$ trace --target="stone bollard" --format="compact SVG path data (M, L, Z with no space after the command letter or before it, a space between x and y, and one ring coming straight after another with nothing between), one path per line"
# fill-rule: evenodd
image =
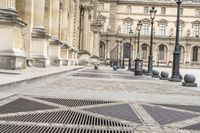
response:
M116 71L117 71L117 66L113 66L113 70Z
M183 79L183 76L181 75L180 74L179 78L182 82Z
M161 75L160 80L168 80L169 78L168 79L169 73L165 71L162 71L160 75Z
M184 83L183 81L182 86L189 87L197 87L197 83L195 83L196 77L194 75L190 74L186 74L184 77Z
M143 69L143 74L147 74L148 70L147 69Z
M94 70L98 70L98 65L96 65L98 64L94 65Z
M153 70L153 74L152 77L155 78L160 78L159 73L159 71L155 70Z

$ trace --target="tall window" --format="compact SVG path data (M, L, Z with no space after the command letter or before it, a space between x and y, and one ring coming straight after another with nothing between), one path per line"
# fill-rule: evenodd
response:
M131 22L124 22L124 26L125 34L129 34L129 33L131 29Z
M147 59L147 46L148 48L147 44L143 44L142 47L142 59L145 59L143 60Z
M166 14L166 9L167 8L163 7L161 9L161 14Z
M165 46L163 45L159 45L159 60L164 60L165 58L164 59L165 53L164 54L165 49Z
M132 13L131 5L128 5L127 8L127 13Z
M98 9L99 7L99 10L103 11L104 9L104 3L100 3Z
M144 8L144 13L147 14L149 13L149 9L146 5Z
M199 37L199 25L194 25L194 36Z
M198 60L198 47L196 46L194 47L193 48L193 59L191 59L195 62L199 61Z
M142 28L142 34L144 35L148 35L148 26L149 28L148 23L143 23Z
M160 25L160 34L161 36L165 36L166 32L166 24L162 23Z

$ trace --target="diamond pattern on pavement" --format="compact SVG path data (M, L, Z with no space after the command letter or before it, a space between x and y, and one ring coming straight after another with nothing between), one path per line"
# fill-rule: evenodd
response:
M0 107L0 114L12 113L21 112L33 111L38 110L54 109L57 107L50 106L42 103L41 103L29 100L22 98L20 98L16 100L4 105Z
M189 119L196 117L200 116L195 114L184 112L171 110L169 109L165 109L157 106L153 106L143 105L141 106L153 117L155 121L161 125L173 123Z
M131 109L130 105L126 104L122 104L120 105L116 105L108 106L98 107L85 109L83 110L89 111L94 113L98 113L99 114L108 116L116 118L125 120L138 123L141 124L142 124L141 120L139 118L132 108Z

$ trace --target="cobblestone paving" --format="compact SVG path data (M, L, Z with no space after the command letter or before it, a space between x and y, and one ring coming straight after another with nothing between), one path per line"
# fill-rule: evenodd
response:
M192 88L182 87L181 83L177 83L166 81L161 81L157 79L146 76L138 77L133 76L133 73L125 70L114 71L109 67L100 67L99 71L92 68L87 68L74 72L71 76L67 75L63 75L49 80L45 80L4 89L3 92L8 93L12 91L17 92L15 96L8 97L0 101L0 107L6 107L7 103L14 102L20 98L32 101L36 103L44 104L52 108L40 108L37 110L30 110L24 111L23 108L20 112L20 107L24 107L19 105L18 112L2 114L0 112L0 133L22 133L16 131L23 131L25 133L32 133L25 130L32 129L34 133L41 129L47 132L59 131L58 133L64 132L79 133L77 132L92 133L158 133L199 133L200 113L200 88ZM12 107L8 106L7 110ZM65 117L61 117L64 113ZM10 132L12 128L14 132ZM20 130L15 129L20 127ZM19 89L20 91L15 91Z

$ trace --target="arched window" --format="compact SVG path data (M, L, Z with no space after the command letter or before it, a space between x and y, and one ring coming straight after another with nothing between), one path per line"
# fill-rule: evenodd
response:
M199 61L198 60L198 47L196 46L194 47L193 48L193 59L191 59L195 62Z
M165 46L163 45L159 45L159 60L164 60L165 58L164 59L165 55Z
M166 14L166 7L162 7L161 10L161 14Z
M147 44L143 44L142 47L142 59L147 59L147 53L148 55L147 51L147 47L148 48Z

